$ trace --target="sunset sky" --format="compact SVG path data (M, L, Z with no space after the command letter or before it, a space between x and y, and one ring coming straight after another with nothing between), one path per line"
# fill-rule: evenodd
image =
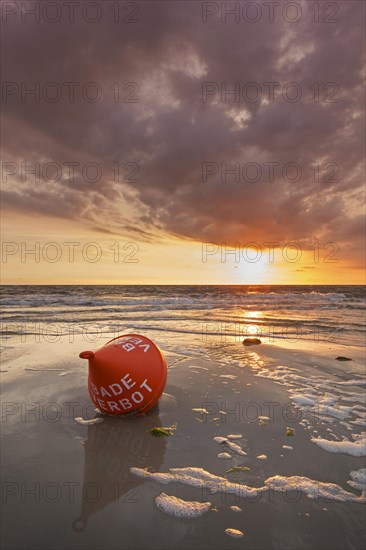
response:
M39 22L34 15L21 14L20 2L2 3L2 278L4 284L353 284L364 283L364 86L363 82L364 2L337 1L335 13L321 1L318 14L309 8L315 3L299 0L287 9L288 2L280 2L273 14L263 2L225 3L227 10L240 6L236 15L222 12L221 2L142 1L129 3L95 2L99 10L83 11L76 7L72 19L61 1L60 12L39 12ZM111 6L119 4L120 14Z

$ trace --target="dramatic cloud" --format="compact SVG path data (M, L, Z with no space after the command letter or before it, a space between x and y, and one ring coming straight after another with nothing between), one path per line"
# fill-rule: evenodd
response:
M200 241L253 242L298 241L309 247L313 240L335 241L358 250L364 229L361 206L363 198L363 40L364 2L352 1L333 2L327 12L320 1L319 23L308 2L294 2L302 14L296 23L293 8L284 11L289 2L280 2L273 23L263 2L254 2L262 15L257 22L245 21L242 10L238 23L231 14L222 22L221 2L137 2L136 22L113 22L112 2L100 2L102 17L95 23L86 22L76 10L75 22L69 23L64 9L59 22L50 23L43 14L37 23L31 15L23 23L19 12L7 15L3 28L3 162L3 202L7 208L75 219L106 232L138 234L142 239L160 238L163 232ZM21 174L21 167L33 168L38 161L41 173L39 182L32 174ZM39 102L24 91L40 86ZM103 95L97 102L88 101L99 89ZM98 163L101 173L97 174L89 163ZM216 12L203 22L202 12ZM255 18L254 6L246 13L249 18ZM51 101L61 89L60 100ZM76 163L72 179L70 163ZM119 181L115 171L119 162ZM226 93L236 88L237 95ZM72 89L76 99L69 100ZM226 2L231 9L236 2ZM335 5L340 12L332 14ZM225 173L225 168L238 174Z

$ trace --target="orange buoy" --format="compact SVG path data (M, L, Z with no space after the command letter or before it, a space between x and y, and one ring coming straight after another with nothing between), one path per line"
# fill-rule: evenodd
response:
M113 415L144 414L152 408L158 401L165 387L167 375L167 367L165 359L157 345L145 336L133 334L119 336L108 342L96 352L88 351L81 352L78 356L89 361L89 369L88 388L92 401L100 411Z

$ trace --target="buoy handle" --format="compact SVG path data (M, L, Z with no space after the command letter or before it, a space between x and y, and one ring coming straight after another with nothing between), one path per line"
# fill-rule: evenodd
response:
M86 359L91 359L95 357L95 356L94 352L90 351L84 351L79 354L80 359L81 358Z

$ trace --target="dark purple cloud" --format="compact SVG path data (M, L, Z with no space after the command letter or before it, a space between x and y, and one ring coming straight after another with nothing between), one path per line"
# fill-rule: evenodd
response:
M325 16L331 17L320 1L320 22L315 24L309 2L298 1L303 17L293 24L278 14L272 24L264 14L258 23L220 21L220 13L202 22L202 2L138 2L137 23L113 23L110 1L100 3L104 15L98 23L86 23L79 15L71 25L65 21L52 24L46 21L21 23L20 16L9 16L3 27L3 82L42 86L53 81L63 90L60 102L20 100L20 92L3 98L3 161L18 163L79 163L72 182L64 171L58 181L36 181L29 175L24 182L18 173L3 183L4 207L81 220L106 232L135 232L149 240L163 231L179 236L204 241L248 242L253 241L297 241L309 245L313 239L336 240L358 250L363 237L361 202L363 198L363 39L364 3L350 0L333 3L339 7L338 23L322 23ZM240 82L240 94L250 90L244 86L250 82L262 88L262 101L221 101L219 92L202 102L202 87L206 81L231 89ZM231 175L221 182L220 166L223 162L230 169L239 161L241 171L256 162L263 172L258 181L235 181ZM101 100L90 104L80 94L81 87L95 81L103 92ZM79 168L92 161L102 166L102 176L94 182L84 178ZM284 99L281 92L292 81L303 94L297 103ZM111 165L119 160L124 181L113 181ZM274 101L266 101L269 81L279 83ZM301 167L302 174L297 182L291 165L285 177L282 171L289 162ZM202 182L203 163L209 163L215 173ZM77 82L75 102L67 100L71 82ZM135 169L125 162L138 164L138 181L128 181ZM269 181L269 167L263 163L275 163L274 181ZM116 103L112 87L118 81L121 95ZM139 101L128 103L120 100L128 94ZM138 87L122 88L128 82L135 83ZM297 90L288 87L289 98ZM263 2L256 2L266 14ZM248 179L255 177L249 168ZM281 11L287 2L279 2ZM313 99L319 91L319 102Z

